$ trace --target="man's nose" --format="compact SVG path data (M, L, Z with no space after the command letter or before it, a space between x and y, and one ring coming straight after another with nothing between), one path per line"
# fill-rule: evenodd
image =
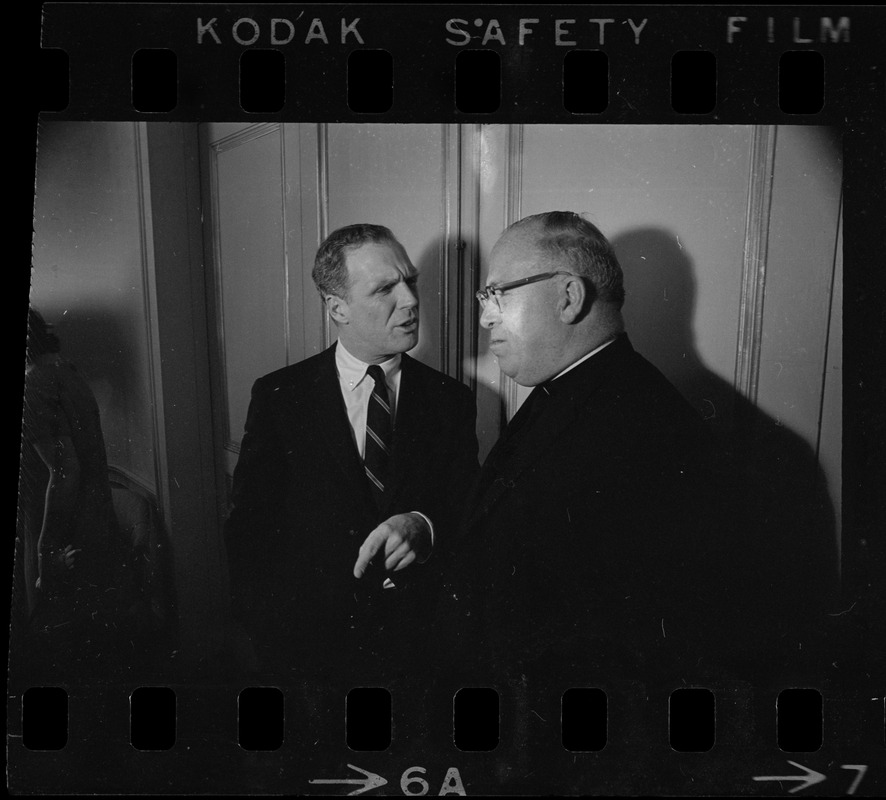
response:
M498 316L498 310L495 303L490 300L482 309L479 322L482 327L491 329L495 322Z
M418 306L419 302L417 288L411 286L403 281L398 288L398 306L402 308L412 308Z

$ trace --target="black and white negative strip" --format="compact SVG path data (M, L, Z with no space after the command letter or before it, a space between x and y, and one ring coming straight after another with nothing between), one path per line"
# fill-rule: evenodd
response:
M96 794L881 796L886 788L886 562L884 558L884 254L886 250L886 16L880 6L47 3L42 8L35 88L33 204L14 236L28 249L15 320L28 316L15 544L9 543L11 587L6 784L13 794Z

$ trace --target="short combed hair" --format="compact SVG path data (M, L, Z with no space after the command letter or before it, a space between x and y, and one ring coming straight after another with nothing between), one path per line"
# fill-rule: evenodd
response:
M508 227L507 232L528 232L534 228L538 231L537 245L542 254L554 260L559 266L585 278L591 283L598 298L621 309L625 296L622 269L610 243L597 227L577 213L568 211L552 211L526 217Z
M391 230L384 226L373 224L354 224L340 228L329 234L320 246L316 255L312 275L314 283L322 297L332 295L346 299L349 291L349 275L346 262L346 257L350 251L368 243L383 243L403 249Z

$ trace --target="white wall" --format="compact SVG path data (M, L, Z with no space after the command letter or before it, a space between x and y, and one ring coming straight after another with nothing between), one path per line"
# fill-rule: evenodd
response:
M51 122L40 126L38 142L31 301L58 330L63 355L75 363L90 385L98 400L110 464L124 469L151 490L156 490L153 415L149 370L150 366L144 271L145 262L136 127L133 123Z

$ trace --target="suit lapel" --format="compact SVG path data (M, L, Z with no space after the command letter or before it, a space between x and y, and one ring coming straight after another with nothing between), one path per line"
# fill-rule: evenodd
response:
M360 457L354 442L341 390L334 357L335 345L326 350L313 386L313 405L317 415L317 421L325 439L330 458L339 466L343 474L342 486L346 488L348 494L375 512L375 506Z
M492 454L500 448L498 442L484 463L468 508L467 527L472 527L480 515L488 511L509 491L513 489L521 475L538 461L543 453L554 446L583 411L589 396L601 385L613 364L633 351L626 335L622 333L612 344L558 380L563 381L554 397L548 398L549 406L528 428L520 433L518 444L504 462L498 465L497 474L492 474ZM500 444L506 448L509 443L505 440ZM508 436L507 430L501 439ZM512 421L517 422L517 414Z
M493 473L492 451L484 463L470 507L468 527L472 526L480 514L484 513L494 506L500 499L515 487L519 478L530 467L565 434L576 417L576 407L571 398L559 399L550 398L551 407L542 412L542 418L534 421L527 429L520 432L518 444L504 462L498 465L497 471ZM508 448L508 442L503 442L502 447Z
M388 485L385 492L385 502L383 512L387 510L409 476L414 475L416 467L416 458L429 452L423 445L433 428L428 419L428 399L420 378L414 370L412 359L404 353L401 363L401 374L391 458L388 470Z
M489 489L497 474L492 465L502 458L506 458L504 451L509 447L508 443L513 436L515 429L521 426L526 421L522 418L529 415L529 408L533 401L535 392L542 390L537 387L521 405L513 417L504 429L486 457L480 471L469 492L465 509L470 513L478 510L479 501Z

